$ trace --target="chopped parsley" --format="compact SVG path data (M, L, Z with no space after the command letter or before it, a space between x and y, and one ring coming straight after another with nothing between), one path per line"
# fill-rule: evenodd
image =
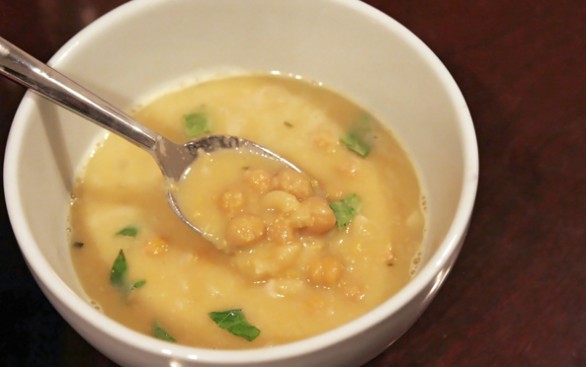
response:
M116 235L120 236L135 237L138 235L138 228L135 226L126 226L117 232Z
M356 121L345 135L341 137L340 141L349 149L362 157L366 157L370 153L372 146L372 128L369 117L368 115L364 115Z
M337 201L330 203L330 207L333 211L336 219L337 228L340 230L346 227L352 220L358 212L360 208L361 202L360 198L356 194L352 194Z
M110 283L114 286L119 288L123 288L126 284L127 268L127 264L125 256L123 250L120 250L112 266L111 270L110 279Z
M128 270L128 266L126 258L124 254L123 250L120 250L112 266L110 276L110 283L115 287L121 290L125 295L132 291L142 287L146 284L146 280L141 280L133 282L128 282L127 277Z
M152 330L153 336L159 339L171 342L175 342L176 341L174 337L168 333L168 331L163 328L158 322L154 322L152 328Z
M185 132L188 137L193 138L211 132L211 121L208 114L202 108L197 112L189 114L183 116L184 124L184 128Z
M129 288L130 291L140 288L146 284L146 280L143 279L132 283Z
M260 330L247 322L245 317L241 309L234 309L230 310L209 313L210 318L221 328L225 329L234 335L241 337L249 341L254 340L260 334Z

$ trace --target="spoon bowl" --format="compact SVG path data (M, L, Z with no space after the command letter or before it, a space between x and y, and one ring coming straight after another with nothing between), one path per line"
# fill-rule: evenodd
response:
M56 70L43 63L0 36L0 74L34 91L51 101L109 130L148 152L156 161L168 183L167 201L175 214L192 229L205 237L216 245L217 239L188 219L171 189L180 181L201 153L210 153L225 149L242 150L275 160L301 173L298 167L263 146L243 138L227 135L208 135L181 145L175 143L138 122L122 111Z
M272 159L298 172L302 172L297 166L266 148L250 140L234 136L226 135L209 135L199 139L190 141L182 145L178 145L173 143L169 144L169 140L161 140L154 151L155 158L168 181L171 183L170 187L177 187L176 183L183 179L186 173L201 154L212 153L222 149L243 150L247 152L257 154L268 159ZM173 189L168 189L167 198L169 204L177 216L186 224L191 228L205 237L211 242L215 244L217 248L227 252L225 244L214 235L208 233L186 216L181 207Z

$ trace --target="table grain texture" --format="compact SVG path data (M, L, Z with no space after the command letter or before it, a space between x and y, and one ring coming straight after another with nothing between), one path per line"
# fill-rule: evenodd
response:
M435 300L408 332L366 366L553 366L586 367L586 0L372 0L367 2L402 23L424 41L439 57L453 75L469 105L477 134L480 158L480 179L477 200L467 239L453 270ZM0 366L64 366L111 367L116 365L87 344L56 312L40 292L25 264L14 237L4 205L0 208ZM48 60L69 38L98 17L125 2L121 0L0 0L0 35L44 61ZM11 122L25 89L3 78L0 82L0 136L2 160Z

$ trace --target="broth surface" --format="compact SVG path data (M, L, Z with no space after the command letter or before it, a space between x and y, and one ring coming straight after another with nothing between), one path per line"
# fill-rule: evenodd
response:
M231 246L229 253L217 249L179 220L166 203L166 184L154 160L146 152L111 134L94 151L75 186L71 208L72 259L79 278L89 298L108 316L138 331L193 346L230 349L254 348L291 342L330 330L369 311L390 297L409 281L423 238L425 220L421 205L421 192L413 165L391 133L360 107L326 88L293 78L264 75L251 75L212 80L166 94L136 112L134 118L180 144L199 134L228 134L250 139L289 159L307 174L300 178L265 160L232 152L204 157L182 184L192 187L181 200L189 203L188 211L206 219ZM260 334L251 341L220 326L211 318L209 313L239 309ZM348 148L348 133L356 133L367 141L370 150L365 157ZM348 224L342 226L336 203L354 204ZM253 223L240 218L258 217Z

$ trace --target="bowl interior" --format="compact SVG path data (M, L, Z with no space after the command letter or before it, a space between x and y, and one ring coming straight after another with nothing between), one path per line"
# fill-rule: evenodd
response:
M476 177L476 144L468 111L457 87L437 58L413 35L383 14L358 1L293 1L250 0L244 3L227 0L204 1L169 0L129 3L91 25L69 42L51 61L51 65L121 108L131 108L170 88L218 73L245 71L277 71L319 81L362 105L386 123L408 152L417 167L426 198L428 221L422 264L423 270L438 251L455 251L454 246L443 248L452 236L462 235L473 199ZM66 235L68 202L76 171L83 163L94 144L104 131L79 117L29 93L25 98L16 116L10 136L5 175L7 199L14 228L26 258L36 276L42 278L44 272L55 272L60 284L47 284L48 287L66 287L84 298L70 262ZM454 225L457 215L462 217Z

